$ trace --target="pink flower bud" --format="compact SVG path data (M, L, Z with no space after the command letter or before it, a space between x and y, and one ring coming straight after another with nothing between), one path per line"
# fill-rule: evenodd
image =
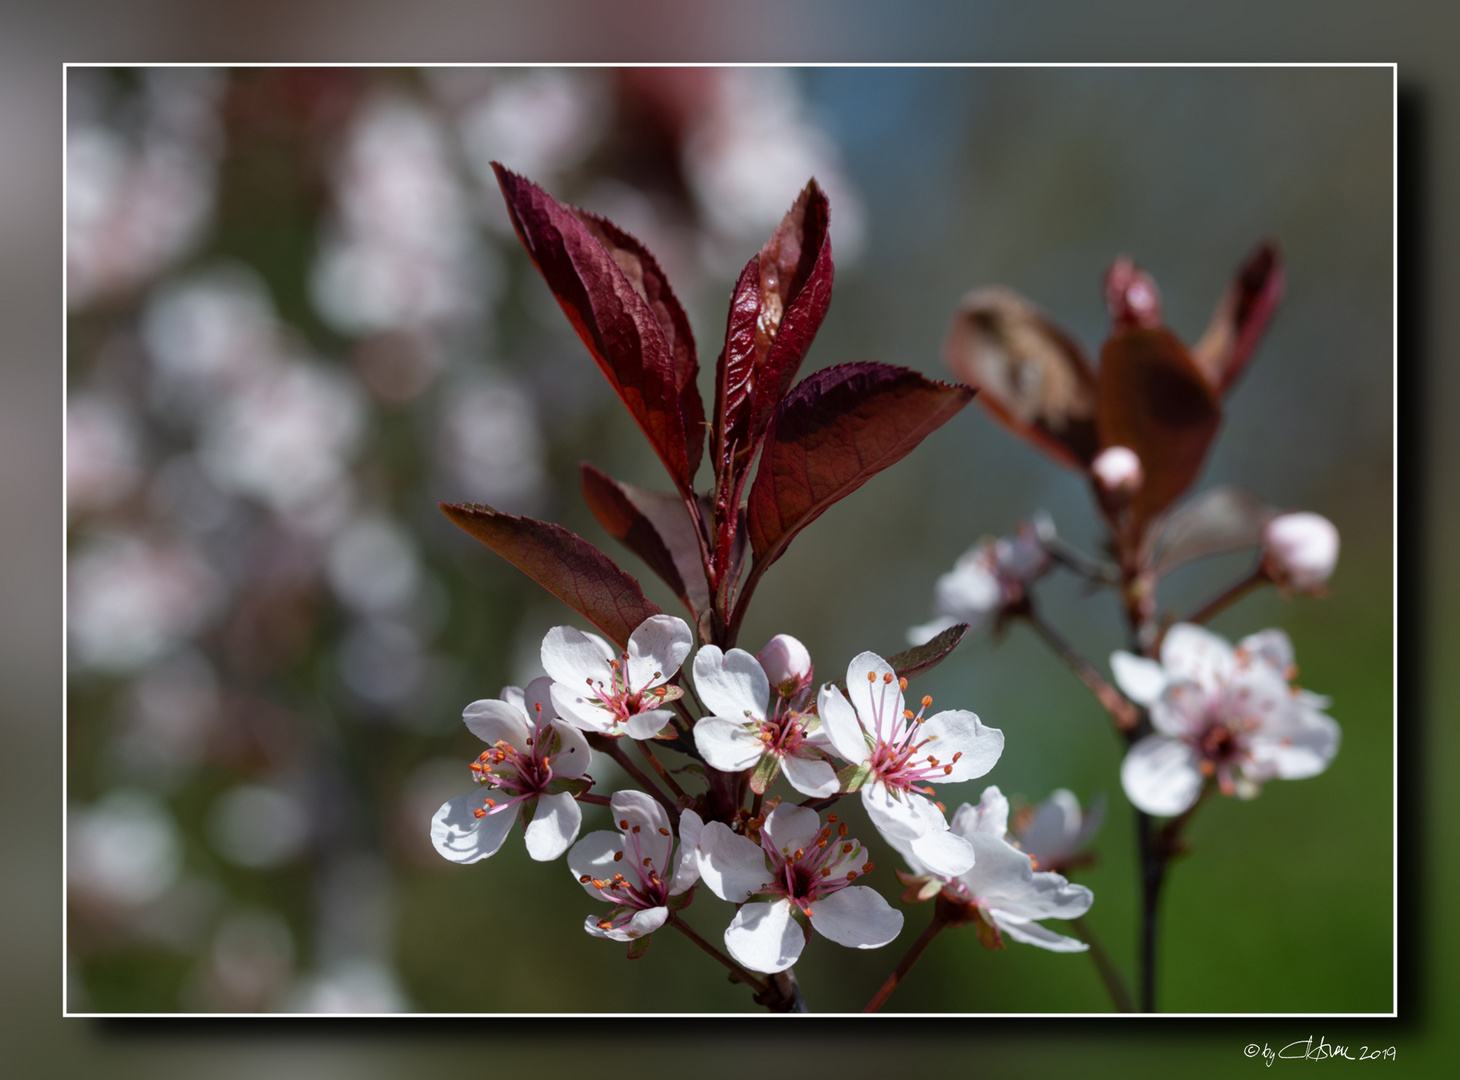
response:
M1127 256L1122 255L1115 260L1105 273L1105 288L1107 305L1116 331L1135 327L1159 327L1162 322L1161 298L1153 278L1139 267Z
M1128 499L1141 489L1144 477L1141 463L1135 452L1125 446L1113 446L1102 451L1091 464L1091 470L1102 490L1109 495Z
M771 684L782 696L791 697L810 684L813 668L808 650L798 639L786 634L778 634L770 640L757 657Z
M1327 519L1314 513L1298 512L1278 515L1269 521L1264 530L1265 547L1263 565L1269 575L1278 585L1301 592L1313 592L1319 590L1331 575L1335 567L1339 549L1339 536L1336 527Z

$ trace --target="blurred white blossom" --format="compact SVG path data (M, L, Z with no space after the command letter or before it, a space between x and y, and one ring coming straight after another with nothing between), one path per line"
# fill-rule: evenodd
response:
M105 903L125 907L139 906L158 899L176 882L181 865L181 843L176 821L159 798L143 790L116 789L88 808L72 806L68 816L68 886Z
M133 417L120 402L94 393L72 395L67 403L66 428L66 493L68 509L73 512L104 509L122 500L136 487L142 476L138 435Z

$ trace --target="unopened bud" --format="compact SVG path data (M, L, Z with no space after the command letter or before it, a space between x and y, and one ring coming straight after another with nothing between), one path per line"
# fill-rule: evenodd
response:
M1318 514L1299 512L1279 515L1270 520L1265 527L1263 565L1268 574L1278 585L1301 592L1315 592L1329 579L1335 567L1339 549L1339 534L1332 522Z
M1161 298L1153 278L1139 267L1127 256L1121 255L1107 269L1104 282L1107 304L1114 326L1118 330L1135 327L1154 328L1162 324Z
M767 643L757 657L771 684L782 696L791 697L810 684L813 669L808 650L798 639L786 634L778 634Z
M1122 446L1113 446L1102 451L1091 463L1091 471L1100 487L1109 496L1128 499L1141 489L1144 477L1140 459L1132 449Z

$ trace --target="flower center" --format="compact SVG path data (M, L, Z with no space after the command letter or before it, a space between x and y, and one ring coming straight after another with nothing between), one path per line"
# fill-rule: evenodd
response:
M610 661L610 679L607 685L600 679L588 678L586 681L597 700L595 704L609 712L613 717L612 725L616 727L627 722L633 716L660 708L679 695L670 693L673 688L661 685L650 687L653 682L663 677L657 670L640 688L631 687L627 671L628 655L623 653L619 659Z
M923 785L952 773L954 764L962 755L961 750L945 761L923 750L938 737L921 738L926 710L933 703L930 696L924 695L917 713L904 709L901 716L895 716L896 695L890 693L893 676L886 672L882 678L881 692L873 698L874 717L872 735L876 743L868 765L872 774L895 791L915 791L931 796L935 794L934 789ZM906 689L906 679L899 679L899 689ZM869 682L876 682L876 674L869 671Z
M859 875L869 873L874 863L864 860L864 851L858 840L846 839L847 825L839 823L833 813L808 847L785 851L775 848L762 832L762 845L773 873L773 880L764 891L789 900L808 916L813 914L812 903L818 899L831 895L850 885Z
M552 737L552 725L541 720L542 705L537 703L538 723L526 738L527 748L524 752L505 740L498 740L469 765L477 782L491 788L498 797L485 797L483 806L474 812L477 818L505 811L542 792L555 776L552 766L553 756L544 752Z
M621 928L630 922L637 911L666 906L668 898L668 887L651 857L645 854L642 841L642 825L632 825L626 818L618 823L625 836L624 848L615 854L614 861L626 868L605 878L594 878L589 875L581 875L580 882L591 885L604 899L617 906L597 925L604 930ZM672 834L662 827L659 832L666 837Z

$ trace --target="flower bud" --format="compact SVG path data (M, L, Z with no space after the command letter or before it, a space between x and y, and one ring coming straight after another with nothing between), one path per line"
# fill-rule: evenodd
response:
M1339 536L1336 527L1327 519L1314 513L1299 512L1278 515L1269 521L1264 530L1263 566L1269 576L1281 587L1308 593L1320 590L1335 568L1339 547Z
M1154 279L1127 256L1122 255L1115 260L1106 272L1104 284L1107 304L1115 329L1120 330L1136 327L1159 327L1162 322L1161 298Z
M770 640L757 657L771 684L784 697L791 697L810 684L813 668L808 650L798 639L786 634L778 634Z
M1113 446L1102 451L1091 464L1091 471L1103 492L1109 496L1128 499L1141 489L1144 477L1141 462L1135 452L1125 446Z

